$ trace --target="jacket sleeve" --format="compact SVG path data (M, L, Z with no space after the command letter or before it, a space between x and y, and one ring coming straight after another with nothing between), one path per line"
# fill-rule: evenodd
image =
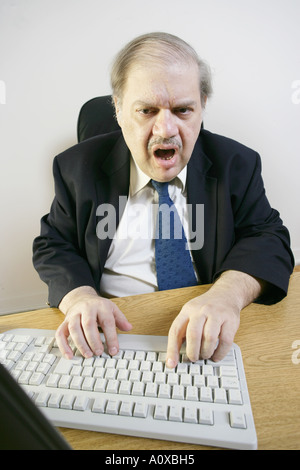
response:
M235 241L215 276L215 280L223 271L230 270L241 271L267 282L267 286L263 294L256 302L270 304L280 301L287 293L289 281L294 265L294 260L290 245L289 232L283 224L279 214L276 210L272 209L265 194L263 180L261 174L261 159L257 153L255 167L247 184L246 189L241 182L241 173L236 170L231 173L231 198L235 224Z
M49 293L49 304L53 307L57 307L64 296L70 291L83 285L88 285L96 288L95 283L89 265L80 248L76 219L76 204L73 196L62 178L58 163L56 157L53 164L53 170L55 186L55 197L52 204L50 212L41 219L41 231L39 236L33 241L33 263L35 268L38 272L41 279L48 285Z

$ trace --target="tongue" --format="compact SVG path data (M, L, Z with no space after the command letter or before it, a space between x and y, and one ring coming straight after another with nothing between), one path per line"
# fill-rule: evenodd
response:
M155 151L155 155L160 158L169 158L173 156L174 154L174 149L159 149Z

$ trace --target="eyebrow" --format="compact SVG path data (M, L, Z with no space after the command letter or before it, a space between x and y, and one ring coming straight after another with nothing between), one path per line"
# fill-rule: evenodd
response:
M195 107L197 106L197 102L193 100L189 100L185 101L184 99L184 101L176 103L173 107L172 105L172 109L176 108ZM140 100L136 100L133 104L133 107L140 106L147 108L155 108L160 107L156 104L150 103Z

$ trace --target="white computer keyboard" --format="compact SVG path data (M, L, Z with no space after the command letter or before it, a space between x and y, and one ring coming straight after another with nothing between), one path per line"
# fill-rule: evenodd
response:
M113 358L105 353L100 357L85 359L74 350L75 358L68 360L62 357L55 343L54 331L33 329L18 329L8 331L0 335L0 361L23 387L49 420L56 426L183 442L194 444L240 449L257 449L257 440L240 348L235 344L227 356L219 364L208 360L191 363L187 359L183 348L180 363L174 370L167 369L165 365L166 337L119 334L120 353Z

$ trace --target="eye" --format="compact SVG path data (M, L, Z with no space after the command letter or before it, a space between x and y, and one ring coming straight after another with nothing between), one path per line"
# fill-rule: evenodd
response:
M184 116L189 115L192 111L192 109L188 107L179 107L181 108L177 108L173 111L177 114L183 115Z
M153 109L149 108L141 108L143 109L138 109L138 113L142 114L143 115L147 116L153 113L154 111Z

